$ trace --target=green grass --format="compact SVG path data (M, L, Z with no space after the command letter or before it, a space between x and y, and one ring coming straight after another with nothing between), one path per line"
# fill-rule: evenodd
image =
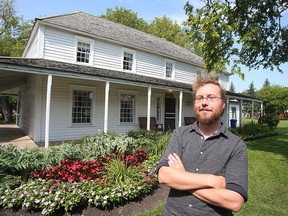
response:
M233 214L236 216L269 216L273 215L282 216L287 215L288 209L288 120L281 120L278 126L279 135L247 142L249 161L249 199L247 203L245 203L240 212ZM164 204L156 207L149 212L137 216L142 216L150 215L152 216L161 215Z

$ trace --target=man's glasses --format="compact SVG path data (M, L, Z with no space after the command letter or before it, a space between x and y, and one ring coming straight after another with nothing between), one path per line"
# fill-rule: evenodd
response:
M205 96L199 95L195 97L195 102L201 102L205 99L207 99L208 102L215 102L219 100L220 99L222 99L222 97L212 96L214 95Z

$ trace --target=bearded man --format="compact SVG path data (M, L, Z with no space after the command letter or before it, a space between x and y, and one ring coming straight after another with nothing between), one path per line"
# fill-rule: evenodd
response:
M200 216L207 215L211 216L216 215L225 215L229 216L240 210L243 204L248 198L248 161L246 144L238 137L230 132L223 123L221 119L225 109L226 101L225 91L216 80L216 78L199 76L193 87L194 110L197 120L193 125L183 126L176 129L170 139L169 145L157 166L158 179L160 183L170 187L170 190L163 215L167 216L176 215L187 215Z

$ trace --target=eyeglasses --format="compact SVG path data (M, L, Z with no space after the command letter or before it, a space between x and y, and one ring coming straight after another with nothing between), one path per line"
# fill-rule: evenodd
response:
M195 102L201 102L205 99L207 99L208 102L215 102L219 100L220 99L222 99L222 97L212 96L214 95L205 96L199 95L195 97Z

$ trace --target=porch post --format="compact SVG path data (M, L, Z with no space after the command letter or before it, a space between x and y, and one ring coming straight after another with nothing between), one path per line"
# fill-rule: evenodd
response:
M109 96L110 82L108 81L106 81L105 92L105 106L104 110L105 108L104 113L104 133L107 133L108 129L108 116L109 100Z
M260 110L261 118L262 121L263 113L263 103L262 101L260 106L261 106Z
M50 73L48 76L47 82L46 105L46 109L45 126L45 148L48 148L49 146L49 133L50 119L51 97L52 78L52 76Z
M230 111L229 108L229 103L230 105L229 101L230 99L231 98L227 97L226 105L227 107L227 111L226 109L227 115L227 127L229 127L229 122L230 124L229 119L230 121L229 117L229 113Z
M179 93L179 120L178 118L179 122L178 120L178 126L180 127L182 124L182 107L183 93L181 90Z
M242 109L243 103L243 99L240 99L239 113L239 125L242 126Z
M252 123L254 123L254 100L252 100L252 112L251 110L252 114L251 116L252 120Z
M151 87L148 87L148 96L147 111L147 130L150 130L150 122L151 108Z

